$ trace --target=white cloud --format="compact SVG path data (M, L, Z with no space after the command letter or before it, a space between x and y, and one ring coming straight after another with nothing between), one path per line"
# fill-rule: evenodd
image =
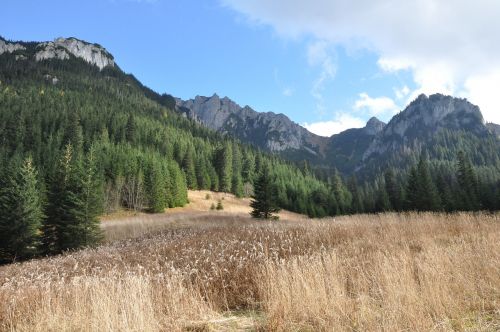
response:
M360 110L367 111L370 115L374 116L387 115L393 115L399 111L399 110L393 99L386 97L382 97L374 98L370 97L367 93L361 93L358 100L354 103L354 109L359 111Z
M314 80L311 93L316 102L316 109L319 114L323 116L326 111L323 94L326 83L334 78L336 74L336 66L335 61L328 47L328 43L321 41L317 41L317 42L310 44L307 51L309 65L313 67L320 67L320 72L318 77Z
M404 85L403 87L399 88L394 88L394 92L396 96L397 99L399 100L403 99L409 95L411 91L410 90L408 86Z
M407 70L412 72L417 89L407 96L410 98L421 92L431 93L440 92L465 96L480 106L487 120L500 123L500 98L496 98L495 84L498 84L498 75L490 73L500 73L500 45L498 41L500 4L499 0L408 0L404 1L384 0L315 0L314 2L299 0L220 0L226 5L245 15L253 23L270 25L281 35L287 38L307 37L332 45L341 45L350 49L367 49L379 55L379 65L382 70L392 72Z
M318 122L310 123L304 123L301 125L311 132L321 136L329 137L333 135L352 128L360 128L365 126L365 123L362 119L354 117L351 114L344 113L337 116L334 120Z

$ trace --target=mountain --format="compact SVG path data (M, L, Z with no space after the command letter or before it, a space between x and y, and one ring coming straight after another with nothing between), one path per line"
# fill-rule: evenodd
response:
M69 215L82 213L83 200L93 199L85 204L98 210L102 202L104 212L112 212L122 208L155 212L187 204L187 189L194 189L230 192L238 196L249 196L252 186L264 165L271 165L279 196L274 199L281 208L313 216L323 216L337 213L337 206L324 206L323 201L333 201L326 182L304 172L293 163L257 149L186 118L176 110L176 99L166 94L160 95L142 84L132 75L124 73L114 61L114 57L101 46L72 38L59 38L49 42L14 42L0 39L0 186L0 195L5 194L4 186L15 183L9 180L25 162L34 166L38 173L41 201L47 201L47 221L62 218L60 199L69 199ZM84 186L92 186L93 197L82 192ZM72 186L62 185L68 178ZM71 187L71 195L64 191Z
M500 139L500 125L498 125L493 123L489 123L485 125L487 126L487 128L494 134L498 136Z
M75 38L58 38L53 41L37 43L12 43L0 37L0 55L4 53L15 53L17 60L26 60L33 57L37 62L54 59L61 60L67 60L71 57L79 58L91 64L96 66L101 70L108 66L112 67L115 66L113 56L105 50L102 46L85 42Z
M331 137L323 137L312 133L303 127L292 121L286 115L269 112L260 113L247 106L242 107L227 97L221 98L216 94L210 97L199 96L186 101L176 98L176 109L187 117L212 129L232 136L260 148L280 155L294 161L307 160L314 164L328 167L333 165L343 173L351 173L376 135L384 128L385 124L376 118L370 119L365 128L351 129Z
M375 117L372 117L367 123L365 127L361 128L350 129L332 136L328 141L322 164L333 166L343 174L352 174L354 169L359 165L362 160L364 154L379 133L385 128L386 124Z
M279 153L292 151L298 155L303 154L305 158L313 158L319 155L326 139L312 133L290 120L287 116L270 112L260 113L247 106L242 107L227 97L221 98L216 94L210 97L197 96L193 99L185 101L176 98L176 108L190 118L212 129L238 138L243 141L269 151Z
M438 94L429 96L421 95L408 106L405 110L394 116L388 124L380 131L369 145L356 168L356 172L367 174L379 173L388 166L404 168L415 162L415 156L423 152L435 163L446 163L454 160L460 150L466 152L477 166L485 166L498 167L500 154L500 142L497 135L492 133L499 127L495 125L486 125L479 108L464 99Z
M81 71L90 71L108 80L117 80L123 84L138 89L147 98L190 119L194 123L216 131L224 135L237 138L243 142L293 161L307 160L314 168L327 170L335 168L346 177L357 173L360 178L370 179L380 174L386 167L407 168L421 152L427 153L432 162L452 162L460 150L466 150L476 165L497 166L499 155L499 125L485 124L479 108L466 100L438 94L429 96L421 95L404 110L392 118L387 125L375 118L370 119L364 128L350 129L330 137L322 137L312 133L282 114L257 112L249 106L241 106L227 97L220 98L216 93L210 97L199 96L189 100L182 100L166 94L161 95L141 84L134 76L123 73L114 60L113 56L101 46L74 38L59 38L50 42L10 42L0 37L0 56L5 53L3 69L5 76L15 83L15 77L33 70L46 81L54 85L69 84ZM49 70L44 66L56 66L60 71ZM7 69L16 65L16 71Z

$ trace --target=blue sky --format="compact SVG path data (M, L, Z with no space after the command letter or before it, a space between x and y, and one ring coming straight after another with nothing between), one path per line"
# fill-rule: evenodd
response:
M420 92L441 92L470 97L475 86L481 87L497 79L476 73L461 73L454 69L456 59L441 59L439 52L426 56L442 61L429 68L422 64L425 60L418 48L413 49L391 29L384 29L383 24L396 18L381 12L378 18L376 28L353 29L359 19L367 21L358 8L335 7L336 0L301 1L253 0L182 0L89 0L83 1L63 0L3 0L2 4L3 14L0 24L0 35L8 39L42 41L71 36L101 44L113 54L117 63L124 71L132 73L144 83L159 92L166 92L184 99L216 93L230 98L242 105L249 105L258 111L270 111L284 114L318 134L329 135L351 127L361 127L374 114L386 122ZM439 41L429 40L429 36L418 39L412 31L405 31L418 45L433 42L427 46L436 49ZM428 15L429 8L417 8L422 14ZM492 100L485 96L474 98L479 101ZM342 21L346 17L352 19L352 25ZM355 0L361 6L365 0ZM399 8L402 12L412 8ZM379 0L381 5L389 0Z

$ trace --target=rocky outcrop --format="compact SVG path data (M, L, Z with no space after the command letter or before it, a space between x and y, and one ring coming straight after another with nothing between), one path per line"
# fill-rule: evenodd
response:
M363 128L365 132L369 135L376 135L382 131L386 125L386 124L375 117L372 117L367 123L365 127Z
M280 152L290 150L302 150L312 154L318 154L320 145L321 138L311 133L282 114L276 114L271 112L265 113L261 113L257 112L248 106L242 107L227 97L221 98L216 93L211 97L198 96L193 99L185 101L176 98L177 109L188 117L197 121L214 130L232 135L250 143L273 152Z
M18 43L12 43L4 40L0 38L0 55L4 53L12 53L18 50L24 50L25 48L24 46Z
M487 123L486 125L489 130L498 137L500 138L500 125L492 123Z
M75 38L59 38L53 41L41 43L36 46L37 51L35 55L36 61L41 61L51 59L65 60L70 58L70 54L78 58L80 58L91 64L96 66L101 70L107 66L114 66L114 61L112 56L101 46L84 42Z
M414 101L402 112L397 115L386 125L367 150L364 155L363 159L366 159L373 155L386 153L391 150L395 150L416 140L421 140L436 133L439 129L464 130L471 132L477 135L486 135L488 132L482 115L478 107L470 103L465 99L456 98L439 94L435 94L428 97L425 95L421 95Z

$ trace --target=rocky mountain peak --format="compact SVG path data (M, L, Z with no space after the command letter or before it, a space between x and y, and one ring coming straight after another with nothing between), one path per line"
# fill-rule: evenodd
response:
M24 50L25 48L24 46L18 43L12 43L8 41L7 41L0 37L0 55L4 53L12 53L18 50Z
M85 42L75 38L58 38L53 41L40 43L36 47L36 52L35 57L36 61L41 61L49 59L57 59L64 60L69 59L70 54L78 58L80 58L91 64L96 66L101 70L107 66L114 66L114 60L111 54L106 51L102 46Z
M376 117L372 117L367 123L364 129L366 133L368 133L370 135L376 135L383 130L386 125L385 123L381 121L377 118Z
M458 130L464 130L481 136L486 135L491 131L486 126L482 115L478 107L472 104L465 99L451 97L440 94L436 94L428 96L422 94L411 103L405 110L394 117L383 129L364 154L365 159L374 154L382 154L392 149L396 149L415 140L422 140L441 129Z

